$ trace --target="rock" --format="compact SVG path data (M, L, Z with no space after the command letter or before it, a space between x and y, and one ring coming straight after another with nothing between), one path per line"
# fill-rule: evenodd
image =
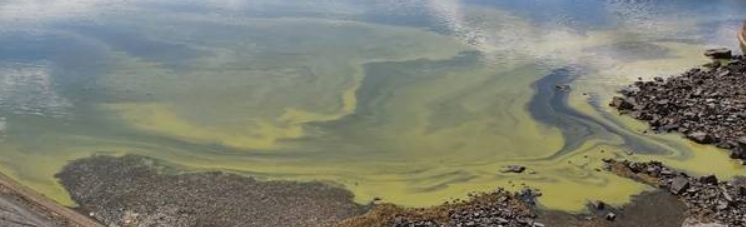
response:
M661 175L671 175L676 174L673 171L667 168L662 168L660 172Z
M611 106L615 107L620 110L628 110L633 108L635 106L625 100L625 98L621 97L614 97L610 105Z
M743 137L738 137L740 138L736 139L736 141L738 145L738 146L742 146L746 147L746 136L741 136Z
M557 90L568 91L571 89L570 85L562 84L559 84L555 85L555 87Z
M675 178L674 178L670 184L669 189L673 194L680 194L687 190L690 186L689 181L686 177L680 176Z
M721 66L721 63L718 61L712 61L714 62L707 63L703 65L703 67L711 69L715 69Z
M709 144L713 142L712 137L708 134L705 132L700 131L696 131L687 135L687 139L688 138L698 143L703 144Z
M733 159L746 159L746 150L738 148L731 151L730 156Z
M611 221L612 221L616 220L617 216L616 214L609 212L611 213L609 213L605 216L606 220Z
M700 182L704 184L718 185L718 180L716 176L714 175L708 175L700 178Z
M729 205L727 201L723 200L719 200L717 203L716 209L720 211L727 209Z
M716 49L710 49L705 51L704 55L710 58L715 59L731 59L732 57L732 51L725 48L718 48Z
M506 173L521 173L525 171L526 169L526 167L518 165L511 165L504 167L501 171L501 172Z
M746 151L746 137L738 137L740 138L736 139L736 148L742 150L742 151Z
M604 202L596 200L592 201L590 202L592 203L590 203L593 208L597 210L604 210L606 205Z
M678 130L680 126L677 124L669 124L659 127L658 130L660 132L669 132L673 131Z

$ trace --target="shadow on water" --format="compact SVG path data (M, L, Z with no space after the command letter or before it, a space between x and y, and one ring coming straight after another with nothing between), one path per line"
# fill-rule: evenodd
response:
M618 128L582 113L568 105L568 97L572 90L569 86L565 89L559 89L564 85L569 84L580 76L581 71L571 68L560 68L532 84L536 93L528 105L532 117L538 121L561 130L565 143L562 148L552 155L538 160L550 160L567 154L580 148L586 142L595 137L607 138L611 136L619 136L623 141L623 145L637 152L649 154L666 154L674 152L664 145L665 141L633 134L628 129ZM597 112L604 113L598 101L594 101L591 95L591 103ZM613 121L608 115L603 117Z

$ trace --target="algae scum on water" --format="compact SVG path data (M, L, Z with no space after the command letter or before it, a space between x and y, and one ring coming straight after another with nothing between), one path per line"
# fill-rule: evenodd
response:
M65 204L75 204L53 176L69 161L97 154L137 154L167 161L187 171L221 170L271 180L325 181L351 190L360 204L376 198L407 206L431 206L476 191L488 191L500 186L515 190L525 183L543 190L542 207L579 212L590 198L620 205L649 187L596 170L601 159L635 153L630 159L657 159L692 172L714 172L724 178L744 173L742 168L717 149L695 146L675 135L642 134L643 124L621 117L604 105L618 87L640 77L670 75L705 62L700 53L707 46L737 46L726 31L740 26L735 18L746 18L746 4L723 0L719 7L699 1L664 2L658 5L615 1L552 1L553 7L541 7L538 1L368 1L60 1L0 1L0 171ZM533 174L500 173L505 165L525 165ZM702 14L699 7L717 11L721 16ZM569 84L570 90L555 90L556 84Z

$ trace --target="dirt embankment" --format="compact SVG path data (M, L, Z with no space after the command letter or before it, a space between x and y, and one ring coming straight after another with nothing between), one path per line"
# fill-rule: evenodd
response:
M286 226L302 227L311 226L327 226L353 216L362 214L364 208L353 202L353 196L349 191L322 183L314 182L305 183L281 181L261 181L232 174L214 172L202 173L164 174L169 171L166 167L156 164L157 161L139 156L112 157L108 156L96 156L71 162L57 176L76 202L80 205L79 209L107 225L120 226L166 226L170 227L213 226L217 227Z

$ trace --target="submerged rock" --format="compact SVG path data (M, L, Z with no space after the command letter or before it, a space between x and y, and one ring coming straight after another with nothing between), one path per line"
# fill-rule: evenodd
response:
M719 48L715 49L710 49L706 51L705 51L704 55L710 58L717 59L728 59L732 58L732 54L731 50L724 48Z
M504 167L501 171L501 172L506 173L521 173L525 171L526 169L526 167L518 165L511 165Z

